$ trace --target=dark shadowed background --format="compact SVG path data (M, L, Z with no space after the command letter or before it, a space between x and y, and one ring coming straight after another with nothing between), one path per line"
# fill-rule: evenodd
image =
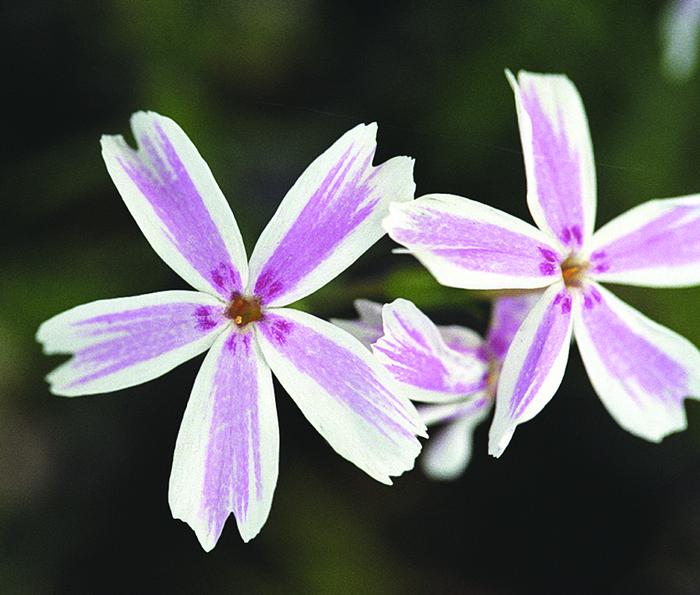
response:
M148 384L106 395L71 399L51 396L42 377L62 359L44 357L32 337L41 321L67 308L93 300L185 287L152 251L125 208L102 163L98 141L101 133L128 133L128 116L137 109L153 109L179 121L207 160L238 218L249 251L282 197L304 167L343 132L360 122L379 121L378 161L400 153L415 156L418 194L439 191L462 194L527 218L524 174L512 94L503 75L504 68L566 73L576 82L587 108L598 166L600 223L647 199L700 192L700 78L675 83L663 76L658 30L664 2L534 1L387 4L371 2L272 1L242 2L55 2L31 0L0 5L0 59L3 63L0 225L0 593L10 593L635 593L694 594L700 592L700 403L688 402L689 429L652 446L617 427L595 396L576 353L557 396L536 419L521 427L501 460L487 457L487 424L477 431L473 463L455 483L429 483L418 468L386 488L335 455L277 386L281 436L280 477L270 518L258 538L244 546L231 519L215 551L205 555L188 526L170 517L166 488L177 430L201 357ZM485 327L489 305L478 294L439 287L409 256L390 256L391 242L384 239L347 272L300 306L324 317L351 317L353 298L411 298L438 322ZM655 319L700 344L699 290L613 289Z

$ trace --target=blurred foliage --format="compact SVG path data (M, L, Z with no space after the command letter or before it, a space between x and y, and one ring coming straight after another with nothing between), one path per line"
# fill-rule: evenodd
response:
M526 217L524 176L512 96L502 69L566 72L578 85L587 108L598 164L600 224L644 200L700 191L699 79L677 85L661 76L658 34L663 5L652 0L634 3L531 0L424 3L321 2L317 0L238 2L160 1L54 2L30 0L0 5L0 40L5 67L6 140L2 147L0 371L0 593L293 593L696 593L700 578L700 419L698 405L689 402L689 431L650 446L619 429L599 404L576 356L558 396L536 420L522 427L505 457L497 462L486 457L486 427L478 431L474 462L463 478L451 484L432 484L416 470L390 488L376 484L332 453L277 387L282 446L280 480L270 519L259 538L244 547L231 521L215 551L204 555L188 527L169 518L167 484L175 435L200 360L183 365L162 379L112 395L70 400L51 397L42 378L61 358L44 358L32 337L40 322L63 309L96 299L183 287L183 283L155 256L126 211L100 160L99 134L128 132L128 115L139 108L168 114L184 127L207 160L236 215L249 250L290 185L309 162L344 131L362 120L380 122L378 162L398 153L415 156L418 193L452 191ZM441 287L409 256L390 256L391 242L384 239L345 274L300 305L322 316L351 317L353 298L412 299L437 321L484 328L489 309L483 295ZM657 320L700 344L699 290L614 289Z

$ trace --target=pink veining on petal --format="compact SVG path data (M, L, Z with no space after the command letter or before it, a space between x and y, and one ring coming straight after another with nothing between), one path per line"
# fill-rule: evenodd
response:
M413 424L400 401L380 380L373 371L362 359L313 329L275 314L269 313L259 325L261 333L297 370L299 374L307 375L331 395L364 419L382 434L391 440L394 434L414 438ZM385 407L379 406L380 401Z
M679 403L688 393L688 375L682 363L674 360L634 329L613 310L593 285L586 289L582 319L603 365L608 369L610 375L618 379L631 399L643 408L645 399L652 398L671 403Z
M526 357L519 372L509 407L509 414L511 418L520 417L537 394L547 377L550 369L559 355L565 341L568 341L571 316L572 301L567 289L562 289L554 298L549 305L534 336Z
M426 250L449 261L461 268L475 271L517 276L558 276L559 269L555 259L550 256L555 253L549 247L543 246L535 239L512 231L502 226L448 214L425 207L419 211L409 212L412 222L411 227L397 227L392 230L391 234L394 239L416 251Z
M618 272L661 267L678 267L700 263L700 210L695 206L678 205L664 212L647 223L612 241L599 247L591 256L592 272L613 274Z
M90 345L76 351L71 363L72 368L85 371L66 388L78 386L125 369L141 362L145 362L200 338L224 324L222 312L211 306L181 303L169 303L149 306L91 317L72 324L77 336L91 337Z
M383 166L370 168L374 152L364 157L363 163L356 167L356 162L364 152L362 147L352 147L346 151L313 193L297 218L262 269L255 283L254 293L266 302L291 291L311 272L326 260L341 243L364 221L371 215L380 200L379 196L373 195L372 181Z
M119 158L119 163L152 207L159 220L167 230L169 238L177 249L200 274L203 278L209 281L222 298L228 298L233 292L242 290L240 274L236 269L219 231L177 151L163 129L156 123L152 134L141 134L138 139L140 152L130 151Z
M542 106L535 86L524 85L521 89L522 104L532 123L532 148L538 200L550 227L565 246L572 248L580 248L583 243L583 231L585 227L583 204L583 193L580 157L572 140L568 137L564 118L561 112L557 111L557 123L553 122Z
M202 501L203 513L207 516L212 534L219 535L229 514L233 512L240 523L244 522L251 503L251 498L260 499L263 493L260 453L260 421L258 413L258 380L256 356L251 346L252 334L232 332L221 353L213 383L213 409L207 444Z

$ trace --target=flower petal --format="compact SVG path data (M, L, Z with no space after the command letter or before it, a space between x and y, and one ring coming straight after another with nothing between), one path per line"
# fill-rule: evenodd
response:
M256 328L263 354L279 381L311 423L339 454L379 481L390 485L390 478L412 468L421 446L414 434L424 434L425 428L418 418L416 410L406 398L397 396L397 387L388 373L356 339L329 323L304 313L290 309L275 309L268 312Z
M401 298L383 307L384 335L371 347L377 359L388 370L401 385L401 393L416 401L439 402L470 395L485 388L488 381L488 364L484 352L478 352L472 356L450 349L445 343L437 327L411 302Z
M541 292L534 292L516 296L505 296L497 298L494 302L486 341L491 355L499 361L503 361L517 331L524 320L541 296Z
M449 348L464 354L475 356L483 352L484 346L484 339L476 332L468 328L457 325L450 325L442 326L437 327L443 340Z
M590 274L596 280L653 287L688 286L700 283L700 195L689 195L684 197L649 201L632 209L612 220L595 233L592 242L590 258Z
M572 301L576 296L571 296L561 282L546 290L527 316L515 335L502 367L497 392L495 416L489 434L489 454L499 457L510 441L517 425L532 419L550 400L560 385L568 359L572 329Z
M576 250L580 249L593 233L596 207L596 177L592 145L585 111L577 89L567 77L562 75L538 74L520 71L517 79L507 70L507 77L514 91L528 184L528 206L537 225L560 240L563 246Z
M230 208L205 162L187 136L174 121L152 112L136 112L131 119L131 127L139 147L137 151L129 147L122 136L103 136L101 140L103 157L109 172L127 207L156 253L177 273L194 288L228 299L232 292L240 292L247 281L247 260L239 229Z
M246 542L255 537L267 520L278 475L279 433L271 372L263 359L253 333L242 333L232 330L219 337L206 357L196 379L177 438L169 489L169 500L173 517L187 522L195 532L203 548L208 552L215 546L230 513L234 514L242 538Z
M390 236L397 242L405 246L443 285L471 289L537 288L547 286L561 277L559 262L562 256L544 233L532 226L508 214L472 200L452 195L435 194L425 196L405 204L392 204L384 224Z
M342 272L385 234L379 222L387 214L387 204L392 201L407 201L413 199L415 187L413 180L413 160L407 157L396 157L376 167L371 166L376 147L376 124L358 126L346 133L308 167L287 194L258 241L250 261L251 278L249 292L260 297L267 306L287 305L315 291Z
M682 400L687 396L700 397L700 351L685 338L649 319L601 286L592 283L586 289L582 308L574 315L575 336L589 377L600 398L610 413L621 426L637 436L657 442L670 433L684 429L687 424Z
M53 394L73 396L108 392L143 383L159 376L206 350L213 342L228 321L223 315L223 303L208 295L190 291L168 291L137 296L96 301L73 308L45 321L38 330L36 339L43 344L46 354L69 353L74 356L47 376Z
M489 414L491 401L487 399L481 399L474 402L473 406L451 421L444 427L437 430L425 446L421 461L422 468L428 477L435 480L449 480L456 479L466 468L471 458L473 439L473 433L476 427Z
M383 334L382 317L382 304L364 299L358 299L354 301L354 306L360 317L359 320L346 320L331 318L330 321L336 326L344 330L356 338L368 348Z

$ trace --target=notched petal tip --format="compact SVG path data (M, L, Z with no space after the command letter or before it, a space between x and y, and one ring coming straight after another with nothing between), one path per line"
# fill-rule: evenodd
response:
M488 454L496 458L500 458L512 439L515 430L515 426L511 427L500 428L496 431L494 431L494 425L489 433Z

